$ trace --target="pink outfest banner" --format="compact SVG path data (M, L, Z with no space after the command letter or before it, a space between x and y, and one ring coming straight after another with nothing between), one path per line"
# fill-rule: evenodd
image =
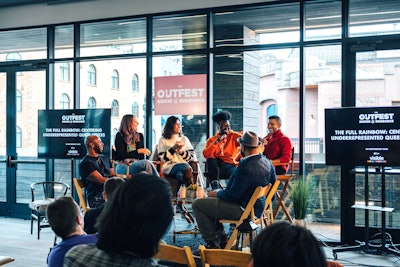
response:
M198 74L194 75L184 75L174 76L156 77L154 78L155 88L155 115L206 115L207 103L207 92L206 88L207 82L207 78L206 74Z

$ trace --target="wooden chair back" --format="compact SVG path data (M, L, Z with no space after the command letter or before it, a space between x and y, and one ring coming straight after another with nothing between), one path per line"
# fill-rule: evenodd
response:
M225 220L223 219L218 222L223 223L235 224L235 228L232 233L225 247L225 249L231 249L234 245L236 241L238 233L237 227L246 219L249 218L253 221L255 220L254 211L254 206L257 200L262 197L266 196L269 191L273 185L269 184L263 187L259 186L254 190L253 194L243 212L241 216L238 220Z
M202 244L199 248L202 266L203 267L210 267L211 265L224 266L247 267L252 258L251 253L247 252L233 250L219 249L207 249Z
M14 258L7 256L0 256L0 266L14 261Z
M273 165L274 167L281 166L288 166L288 170L285 174L277 175L277 178L282 181L286 180L290 180L295 178L296 176L294 172L294 147L292 147L292 151L291 158L289 162L279 163L274 163Z
M159 249L158 253L152 258L168 261L174 263L183 264L187 265L189 267L196 267L196 264L191 250L189 246L179 247L175 246L166 244L159 244Z
M280 180L276 180L267 193L265 197L265 204L263 212L260 218L255 219L254 221L255 223L260 225L261 229L263 229L267 226L273 223L274 219L273 212L273 207L272 202L275 195L280 184Z
M340 263L336 261L331 260L327 260L327 267L343 267L345 266Z
M85 213L88 209L86 200L85 196L83 192L83 188L85 187L83 181L76 178L73 178L73 181L75 189L76 192L79 200L79 205L83 212Z

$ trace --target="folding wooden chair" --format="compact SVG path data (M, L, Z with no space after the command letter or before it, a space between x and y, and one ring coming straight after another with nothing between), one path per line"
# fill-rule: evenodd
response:
M274 219L281 207L283 211L291 224L293 222L292 218L286 206L285 205L284 199L288 190L289 184L291 180L295 179L296 176L294 172L294 148L292 148L292 155L290 161L286 163L274 163L273 165L274 167L281 166L287 166L289 167L287 173L281 175L277 175L277 180L278 180L283 184L283 188L282 189L277 191L276 194L277 200L277 204L275 208L273 214Z
M336 261L331 260L327 260L327 267L343 267L345 266L340 263Z
M159 244L159 249L158 253L152 258L168 261L174 263L183 264L187 265L189 267L196 267L196 264L191 250L189 246L179 247L175 246L166 244Z
M84 213L88 210L87 204L85 196L83 192L83 189L85 186L82 180L76 179L78 178L73 178L73 181L75 189L76 192L79 200L79 205L81 209Z
M242 223L245 219L249 218L253 221L255 220L254 211L254 206L257 200L262 197L267 195L267 193L270 189L272 185L270 184L267 185L263 187L259 186L255 189L253 194L243 212L241 216L238 220L227 220L223 219L218 221L221 223L225 223L234 224L235 228L232 233L225 247L225 249L231 249L234 245L236 241L238 233L237 227L242 224Z
M7 256L0 256L0 265L4 265L6 264L14 261L14 258Z
M274 219L273 214L273 207L272 202L273 198L275 195L280 184L280 180L276 180L269 191L268 191L266 196L264 209L262 214L261 217L254 220L255 223L261 226L261 230L265 228L267 226L273 223Z
M207 249L202 245L200 245L199 248L202 265L202 267L210 267L211 265L224 266L247 267L252 258L251 253L241 251L221 249Z

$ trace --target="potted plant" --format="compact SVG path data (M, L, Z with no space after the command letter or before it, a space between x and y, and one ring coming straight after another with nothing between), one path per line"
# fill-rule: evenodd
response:
M192 184L187 187L186 195L187 193L187 198L193 200L196 198L197 184Z
M309 190L309 185L306 179L304 179L300 176L296 183L293 186L291 190L291 197L293 205L295 222L297 224L304 225L305 227L305 219L307 211L308 206Z

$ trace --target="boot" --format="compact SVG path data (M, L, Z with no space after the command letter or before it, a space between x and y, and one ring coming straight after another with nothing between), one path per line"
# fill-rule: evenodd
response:
M224 249L228 241L228 237L225 232L223 232L218 236L219 242L219 246L223 249Z
M207 242L206 240L206 245L204 246L208 249L219 249L221 248L217 240L208 240Z
M188 186L195 183L194 181L193 172L192 174L192 169L186 169L183 174L184 178L184 182L186 186Z

